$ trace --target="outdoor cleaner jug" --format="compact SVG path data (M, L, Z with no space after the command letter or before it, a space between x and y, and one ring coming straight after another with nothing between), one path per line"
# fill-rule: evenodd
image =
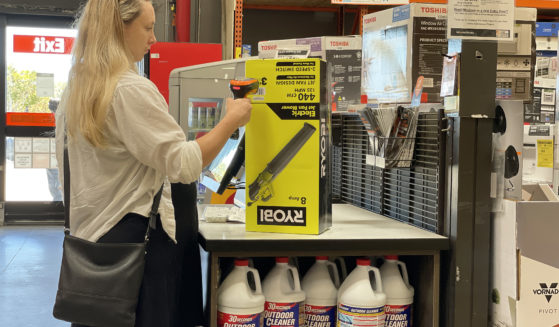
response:
M328 261L328 257L324 256L317 256L316 261L305 275L302 281L302 288L306 295L305 306L305 317L306 327L334 327L336 322L337 302L337 289L339 286L339 277L336 265L335 263Z
M412 308L414 293L414 289L409 283L407 270L405 265L402 261L398 261L398 256L385 256L385 261L380 268L381 277L385 294L387 298L387 303L385 307L386 317L385 327L408 327L412 326Z
M338 292L338 321L337 326L342 327L359 327L363 326L372 327L384 327L385 315L386 296L383 292L379 269L370 266L370 259L366 258L358 258L356 268L350 273L342 284ZM371 270L374 274L374 279L371 279L370 274Z
M344 257L334 256L335 257L330 256L328 260L335 263L339 273L340 281L343 282L347 276L347 269Z
M305 294L302 290L297 269L288 264L288 257L276 257L276 264L268 274L264 280L262 286L263 292L265 297L264 326L268 327L273 326L278 326L295 327L304 326L304 308Z
M265 299L262 290L259 274L257 270L248 266L250 260L246 259L236 259L234 268L229 274L220 286L218 290L218 307L217 326L222 327L259 327L263 326L263 315ZM249 274L252 274L255 290L252 289L249 282Z

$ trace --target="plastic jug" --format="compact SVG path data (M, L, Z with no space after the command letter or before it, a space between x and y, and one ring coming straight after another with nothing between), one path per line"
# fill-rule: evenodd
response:
M276 264L268 274L264 280L262 286L263 292L266 300L264 311L264 326L290 326L295 327L304 326L304 308L305 294L301 287L297 269L288 264L289 257L276 257Z
M263 294L259 274L257 270L248 266L250 260L246 259L236 259L234 268L225 279L218 289L218 309L217 326L245 326L258 327L262 326L265 298ZM252 274L255 286L255 290L251 289L249 282L249 274Z
M334 256L335 257L330 256L329 259L329 261L334 262L336 265L338 269L339 273L340 281L343 282L347 276L347 270L344 257Z
M338 319L337 326L342 327L357 327L362 326L375 327L377 326L384 327L385 315L386 296L383 292L379 269L370 266L370 259L366 258L358 258L356 268L350 273L341 286L338 292ZM374 272L374 280L370 279L369 271Z
M387 303L385 308L386 316L386 326L398 326L407 327L412 326L412 308L414 293L414 289L409 283L407 270L405 265L402 261L398 261L398 256L385 256L385 261L380 269L381 277L384 291L387 297Z
M328 257L324 256L317 256L316 261L306 274L302 281L302 288L306 295L305 306L305 319L306 327L325 326L334 326L336 321L337 305L337 289L339 286L339 277L336 265L335 263L328 261Z

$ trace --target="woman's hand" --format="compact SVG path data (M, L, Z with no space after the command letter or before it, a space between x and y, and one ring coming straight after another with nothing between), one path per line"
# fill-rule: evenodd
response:
M237 99L227 98L226 109L227 107L226 114L223 120L233 125L235 130L239 127L243 126L249 122L251 114L252 107L251 100L247 98L243 98Z
M232 98L228 98L227 101L225 117L209 132L196 140L201 148L203 165L204 166L208 165L217 155L232 134L240 127L249 122L251 114L252 107L250 99L245 98L233 100Z

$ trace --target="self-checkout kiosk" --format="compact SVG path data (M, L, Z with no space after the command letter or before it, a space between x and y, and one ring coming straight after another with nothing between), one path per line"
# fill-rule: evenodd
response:
M232 97L230 86L230 80L245 77L245 63L247 59L243 58L179 68L172 71L169 80L169 111L183 129L189 140L193 140L212 129L222 119L226 111L226 98ZM244 132L243 127L237 135L229 139L222 150L211 164L203 170L200 183L212 191L217 192L225 171L230 164L239 142L240 138ZM242 189L240 192L235 192L234 202L237 206L244 207L245 203L245 193ZM244 183L244 169L241 169L232 183Z
M232 97L229 85L231 79L245 77L245 58L185 67L175 69L171 72L169 80L169 111L186 133L189 140L193 140L198 133L209 131L221 118L225 112L225 98Z

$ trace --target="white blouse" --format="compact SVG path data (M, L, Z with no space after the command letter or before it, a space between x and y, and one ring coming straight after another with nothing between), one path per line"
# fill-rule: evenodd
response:
M103 149L93 147L79 134L68 139L69 160L71 173L70 200L70 229L72 235L95 242L116 225L125 214L132 212L148 217L154 198L161 185L165 182L159 209L163 228L172 240L176 239L174 211L171 199L170 182L190 183L197 180L202 170L202 157L199 145L194 141L186 141L186 137L182 129L168 112L168 107L163 97L152 82L130 70L122 76L117 85L106 119L106 138L109 144ZM63 99L56 113L56 145L60 179L63 186L63 155L65 122L64 118L65 104Z

